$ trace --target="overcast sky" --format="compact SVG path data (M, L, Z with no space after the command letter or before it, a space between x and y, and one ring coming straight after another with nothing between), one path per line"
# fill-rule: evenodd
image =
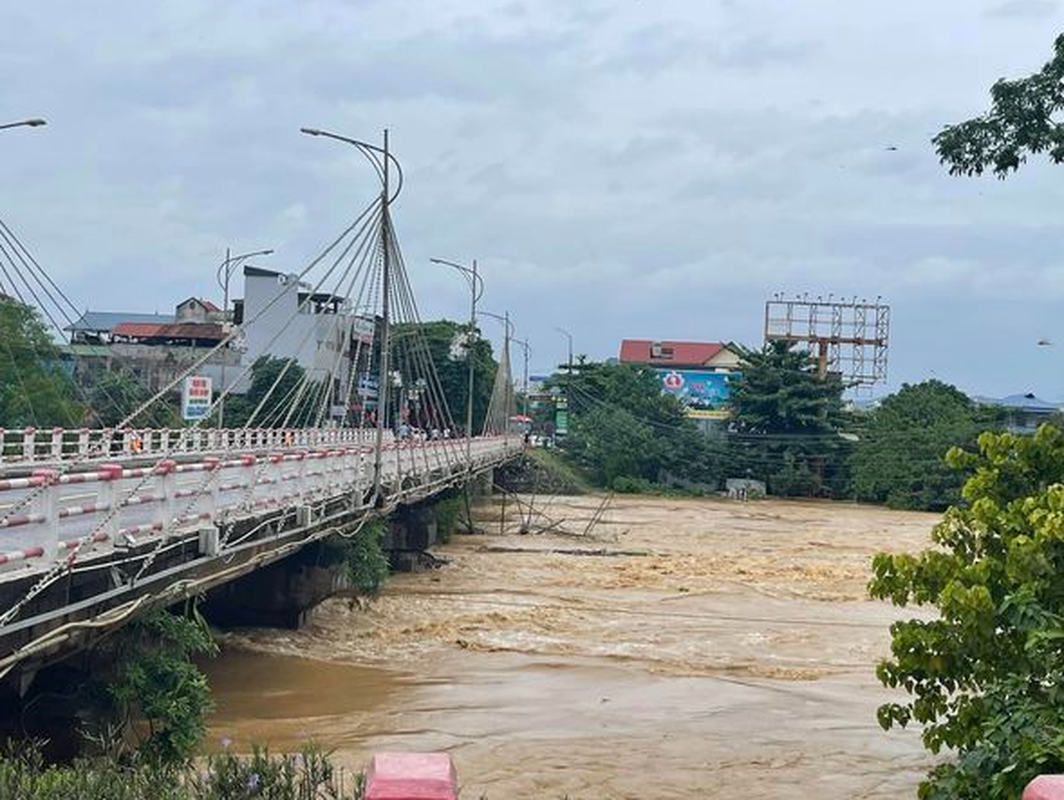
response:
M408 181L393 213L424 317L464 317L468 297L458 275L427 263L430 256L480 261L488 282L484 308L512 313L520 335L531 338L533 372L564 361L565 339L554 326L572 329L577 351L599 359L617 354L622 337L759 342L764 300L776 291L885 297L893 306L890 386L935 376L981 395L1033 391L1051 400L1064 399L1064 168L1034 162L1010 180L949 178L928 141L941 127L985 110L992 81L1038 69L1064 25L1064 5L1053 0L849 0L358 0L22 2L7 1L0 41L0 122L43 115L48 127L0 132L0 215L18 231L78 305L97 310L167 311L188 294L221 300L212 275L225 250L276 249L260 266L296 272L374 195L376 178L341 144L299 135L307 125L373 140L387 126Z

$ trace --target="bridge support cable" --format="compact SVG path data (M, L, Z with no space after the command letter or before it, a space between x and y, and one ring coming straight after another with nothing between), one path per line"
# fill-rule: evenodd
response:
M26 604L65 574L85 546L92 543L113 518L118 511L141 491L173 454L168 449L151 469L144 470L144 477L121 498L112 503L112 507L99 524L75 542L64 560L53 565L19 602L0 615L0 627L10 622ZM356 235L317 283L313 289L266 346L267 350L279 339L298 315L305 312L313 297L368 229L372 230L380 202L375 200L331 244L300 273L299 278L306 277L309 272L321 263L355 231ZM192 374L215 353L235 339L242 329L259 319L279 301L284 293L279 293L256 315L234 330L214 348L120 423L121 428L176 387L187 374ZM22 502L6 509L0 517L0 525L14 517L16 513L33 502L33 498L50 488L42 485L25 497ZM91 455L59 466L65 472L82 465L91 459ZM238 382L250 373L251 364L238 377ZM221 398L221 394L211 404L211 412L216 408ZM159 547L166 542L166 534L159 537ZM196 422L191 428L199 428L203 420ZM141 573L151 564L150 556ZM208 473L208 480L212 480L212 473Z
M355 237L340 254L307 296L262 349L266 352L280 339L299 315L305 313L312 299L354 246L354 242L371 229L379 202L373 202L299 275L304 278L315 266L320 264L355 231ZM279 292L264 307L261 311L249 319L239 328L234 330L221 342L119 424L118 429L124 428L141 413L149 408L177 386L188 374L193 374L216 352L239 335L244 328L263 317L284 296L284 292ZM81 458L59 464L56 472L60 474L76 469L91 461L93 457L106 456L110 442L104 439ZM27 494L22 501L13 505L0 514L0 526L34 502L35 498L47 490L47 486L42 486ZM172 445L162 453L156 461L153 470L168 462L174 454ZM253 360L249 358L249 364L241 371L233 385L243 380L252 372ZM213 413L231 390L226 389L210 405L209 412ZM153 472L149 471L145 478L130 491L128 495L135 495L150 479ZM184 430L192 431L200 428L209 415ZM80 549L79 545L68 558L74 558ZM111 519L104 519L100 527L107 524ZM110 516L119 509L117 505ZM306 335L300 346L308 339Z
M0 615L0 634L39 595L72 571L85 551L99 552L95 544L127 538L132 554L102 562L115 567L114 578L130 588L160 572L152 569L159 555L194 539L199 521L217 528L215 550L224 561L232 550L237 521L265 517L241 532L235 543L257 540L262 530L277 532L305 510L314 521L326 514L382 513L407 498L425 496L460 481L465 472L506 457L510 450L501 442L478 443L468 458L458 452L465 443L448 435L456 432L446 394L425 334L388 205L395 196L387 185L388 164L398 165L386 150L379 164L385 180L384 192L295 277L301 300L261 351L264 355L308 309L323 286L336 284L328 296L335 318L304 325L297 352L302 352L311 335L335 346L321 346L298 382L290 379L293 358L275 376L241 428L211 433L210 442L222 441L221 459L212 457L200 463L178 464L173 460L205 421L191 424L176 442L167 436L148 459L153 465L117 471L120 482L99 489L108 497L77 513L91 514L85 533L60 545L65 557L52 559L21 598ZM52 513L58 486L68 472L109 453L109 441L101 441L69 461L60 461L48 480L26 482L29 489L15 505L22 509L51 493ZM175 379L120 422L125 427L160 400L280 302L283 290ZM369 450L357 431L346 437L321 436L324 424L377 430L373 473L367 471ZM126 508L159 501L152 524L119 530L119 519ZM0 510L0 531L16 516L16 507ZM212 413L232 390L225 386L209 406ZM264 427L283 435L283 447L276 436L250 436ZM232 386L249 377L253 358L249 361ZM376 367L376 408L368 378ZM70 483L97 480L86 475L70 475ZM303 442L325 443L309 451ZM65 295L51 293L50 298L63 303ZM121 565L137 565L127 573Z
M403 316L408 322L408 336L404 337L407 372L417 386L419 381L423 383L425 398L418 404L424 406L425 413L419 421L421 429L436 433L434 438L443 439L443 452L449 466L463 461L465 457L456 451L462 447L460 440L453 436L456 429L449 405L422 323L402 253L396 248L395 260L398 265L396 286L396 304L402 311Z
M79 313L4 221L0 218L0 271L7 281L6 286L13 293L5 300L4 282L0 280L0 302L13 302L38 312L50 328L50 336L61 339L64 335L63 321L72 326ZM47 391L56 393L54 408L58 408L70 427L78 427L82 421L75 416L73 407L63 401L60 391L60 383L53 381L46 385L38 383L33 393L29 391L23 363L6 340L4 348L23 394L23 400L35 428L39 426L33 403L36 392ZM56 362L56 354L51 347L43 344L32 333L26 337L20 337L28 346L29 352L25 354L33 364L42 365ZM71 386L85 406L85 410L99 421L101 419L84 388L75 380L71 380ZM101 387L101 392L109 403L118 407L113 397L105 387Z
M507 329L503 348L501 352L484 425L483 434L488 435L504 435L510 432L511 425L510 420L516 412L516 407L511 366L509 330Z

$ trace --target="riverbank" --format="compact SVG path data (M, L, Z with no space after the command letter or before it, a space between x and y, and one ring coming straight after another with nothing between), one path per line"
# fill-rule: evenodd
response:
M780 797L781 787L800 796L908 797L928 764L915 734L884 734L875 723L874 708L888 696L874 680L874 662L886 651L893 608L863 599L871 554L880 549L917 550L936 517L830 503L617 497L587 538L546 534L461 537L436 552L450 562L437 572L395 576L381 597L364 608L343 598L326 602L301 632L254 630L224 636L227 655L208 666L218 708L211 722L212 740L265 741L276 749L291 749L310 737L335 750L339 761L356 770L375 749L449 749L456 759L466 793L496 797L710 797L717 796ZM545 513L577 531L595 514L599 497L555 498ZM498 501L478 509L484 530L498 530Z

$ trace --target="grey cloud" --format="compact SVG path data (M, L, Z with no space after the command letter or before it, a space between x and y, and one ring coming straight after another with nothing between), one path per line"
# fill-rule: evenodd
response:
M1008 19L1012 18L1043 19L1053 16L1059 8L1059 3L1054 0L1007 0L988 9L986 13L991 17Z
M48 129L0 138L0 179L13 188L1 212L78 300L94 307L163 309L179 296L212 292L213 269L227 245L276 248L269 265L298 270L377 192L374 175L348 147L298 135L302 124L372 139L389 126L408 181L394 214L424 314L457 316L466 302L460 282L427 269L428 256L482 259L492 309L511 309L544 369L565 346L552 325L573 328L581 353L612 355L622 335L735 339L756 344L765 294L777 290L886 294L896 307L895 378L918 380L932 370L989 394L1014 388L1033 363L1012 345L1033 326L1055 324L1064 287L1054 272L1062 231L1054 212L1064 201L1060 172L1035 164L1007 183L951 179L936 162L927 134L967 113L958 95L984 96L968 60L972 51L1008 60L1030 51L999 39L1000 24L967 13L974 30L961 47L948 36L904 37L915 11L926 17L929 31L947 31L952 17L970 10L963 0L885 7L872 23L849 4L821 0L798 11L775 0L565 3L554 0L496 5L487 0L404 0L401 10L387 2L236 0L221 10L197 0L157 7L117 0L105 9L41 0L12 9L24 38L0 54L7 108L50 117ZM958 338L995 357L993 374L956 356L956 340L940 334L946 316Z
M776 66L802 63L814 58L819 46L809 41L784 41L762 36L737 37L732 36L718 37L705 32L699 34L662 24L644 27L627 36L622 46L604 62L604 68L623 70L646 76L651 76L667 70L686 69L703 63L727 70L756 71Z

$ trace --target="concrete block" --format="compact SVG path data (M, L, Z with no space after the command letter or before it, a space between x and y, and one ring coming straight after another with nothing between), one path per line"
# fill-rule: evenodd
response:
M1038 777L1028 785L1023 794L1023 800L1064 800L1064 775L1048 775Z
M458 800L457 776L451 757L444 753L378 753L373 756L367 778L365 800Z

